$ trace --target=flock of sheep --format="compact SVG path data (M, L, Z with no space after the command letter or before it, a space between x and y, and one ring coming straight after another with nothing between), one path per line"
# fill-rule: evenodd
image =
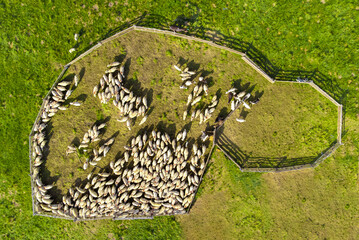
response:
M75 75L73 81L61 81L54 87L49 96L45 101L43 111L39 120L35 125L32 143L32 168L31 173L33 184L33 191L34 209L36 213L47 212L58 216L75 219L86 219L106 217L119 218L128 218L140 216L166 215L184 213L191 203L198 187L206 165L204 157L207 147L203 144L197 147L196 142L190 147L187 138L187 130L180 131L173 139L167 132L153 131L148 134L146 132L131 139L129 146L124 146L124 151L120 158L110 162L109 167L110 171L101 171L96 174L90 173L80 185L71 187L63 197L61 202L56 202L49 192L53 185L44 185L41 180L40 166L45 160L44 153L47 145L46 134L47 124L58 110L64 110L72 106L81 106L80 102L73 102L67 103L69 97L78 84L79 78ZM105 104L112 100L114 105L119 109L120 117L118 121L127 123L127 127L131 130L132 118L143 116L140 126L147 118L146 112L148 108L146 97L135 96L133 92L125 88L123 84L125 79L123 67L118 61L108 65L108 69L93 90L93 95ZM88 157L82 164L84 170L93 167L107 155L116 139L112 137L100 145L96 144L102 140L103 131L106 127L105 123L92 125L83 136L79 145L69 145L66 151L66 155L86 152ZM204 85L197 85L191 95L198 99L203 89L207 95L208 87ZM218 102L215 96L205 113L198 113L204 119L206 112L212 113ZM194 104L199 101L194 99Z
M92 171L79 185L70 187L60 202L55 200L48 191L55 186L42 184L40 169L45 160L48 142L46 138L48 123L55 114L60 110L64 111L73 106L81 107L81 103L68 99L79 83L79 77L75 74L72 81L62 80L51 90L51 94L45 99L40 117L34 126L34 133L31 144L31 172L33 192L33 204L35 213L46 212L58 216L74 219L93 219L105 217L126 219L141 216L167 215L185 213L193 200L206 166L205 156L207 148L204 142L209 137L204 131L201 137L202 143L198 146L187 138L187 131L185 128L172 138L167 132L156 131L143 132L130 140L122 153L117 154L118 158L110 162L108 166L102 169L96 174ZM130 131L137 118L142 117L139 125L144 124L148 117L148 107L147 96L138 96L132 91L125 87L125 69L122 63L118 62L109 63L98 84L94 86L92 94L103 104L107 104L111 101L118 110L119 122L126 122L126 126ZM210 91L207 82L201 75L196 83L196 72L174 65L182 81L179 89L188 89L191 85L195 85L187 98L186 108L183 113L183 120L189 117L192 122L199 117L199 124L204 123L210 119L215 111L219 101L216 94L205 105L204 100ZM86 160L81 161L82 167L85 171L91 168L100 168L96 165L108 155L116 139L116 136L106 140L102 139L107 123L99 123L91 126L84 134L80 143L68 145L65 155L86 153ZM242 105L248 109L259 100L247 103L251 95L243 91L239 92L235 87L227 91L232 112ZM237 122L245 122L243 118L237 118Z
M143 117L139 124L142 125L146 121L148 116L144 114L148 109L147 99L146 96L141 97L139 96L135 96L134 92L124 87L125 76L124 73L124 66L120 66L121 63L117 62L112 62L114 63L108 65L108 69L100 80L100 84L95 86L93 90L93 95L98 97L102 103L108 103L114 97L113 104L119 109L121 118L117 120L120 122L126 122L127 129L131 130L132 123L132 119L142 116Z
M190 113L191 116L191 122L199 116L199 125L205 122L211 118L213 113L215 110L218 103L217 97L215 94L214 96L209 104L201 111L201 109L194 109L191 114L190 111L192 106L193 107L201 101L204 95L208 96L208 87L207 83L201 75L198 80L198 84L194 88L192 92L188 95L187 104L186 103L187 108L183 114L183 120L185 120ZM180 72L180 76L183 83L180 87L182 89L188 89L188 85L189 86L196 83L193 76L196 74L194 71L190 71L186 67L182 72L181 68L174 64L174 68Z
M71 188L68 194L63 197L63 208L57 210L56 215L67 216L83 219L104 217L125 218L140 216L165 215L183 213L192 201L196 190L199 185L201 176L205 168L204 154L206 150L205 144L198 148L194 143L192 150L188 148L186 138L186 130L178 134L176 139L171 139L168 134L154 131L150 134L144 133L133 138L130 145L124 147L125 151L120 158L110 163L110 171L94 174L90 173L82 187Z
M32 163L32 167L31 172L33 191L34 208L35 212L47 211L56 212L62 208L62 204L53 204L53 197L47 192L54 186L43 184L40 175L40 169L45 160L46 146L48 142L46 139L46 130L51 119L59 110L65 110L71 106L80 106L80 102L72 102L65 107L65 102L72 93L74 88L76 88L78 84L78 78L75 74L73 81L61 81L54 87L49 96L45 99L40 117L34 126L33 130L34 134L32 138L32 157L31 155Z

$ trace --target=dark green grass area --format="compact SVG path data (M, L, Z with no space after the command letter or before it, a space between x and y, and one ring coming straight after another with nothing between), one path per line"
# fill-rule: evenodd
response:
M312 238L358 238L358 229L356 225L358 200L357 174L358 170L358 122L356 116L359 112L359 95L358 66L359 55L357 51L359 30L357 26L359 6L355 0L341 1L236 1L193 1L184 3L171 1L74 1L5 1L0 2L0 97L0 186L1 238L27 238L32 239L65 238L112 238L137 239L143 236L142 227L146 226L146 232L152 234L148 238L156 235L163 239L177 238L181 231L172 218L158 218L154 221L124 221L120 222L102 221L78 223L32 216L28 154L28 136L44 97L65 64L72 60L75 56L104 37L109 31L147 12L167 17L170 25L177 17L189 19L191 28L239 38L252 43L277 65L285 69L318 69L329 76L344 89L349 89L345 121L347 133L343 140L345 148L339 147L340 154L328 159L309 175L283 173L286 177L276 179L276 175L269 174L273 179L270 190L272 194L261 197L254 195L259 203L277 203L271 207L278 221L270 227L259 231L247 230L246 224L238 225L232 224L233 212L245 212L251 214L253 209L245 209L241 204L231 211L219 212L219 208L228 204L221 201L223 194L219 193L211 199L215 202L221 202L220 206L204 202L205 209L211 206L214 211L204 217L200 215L187 225L182 222L182 228L194 231L201 237L206 233L211 237L214 229L226 229L219 224L210 225L208 220L228 218L229 225L241 231L244 238L280 238L285 239ZM242 199L254 206L251 195L241 195ZM73 38L74 33L82 33L77 44ZM306 200L307 206L301 207L304 191ZM77 52L70 54L67 50L76 46ZM287 183L286 190L281 191L281 183ZM288 208L296 210L296 214L287 212ZM224 190L229 188L228 183L221 185ZM225 81L224 74L216 80ZM315 202L310 200L310 195L315 196ZM186 44L182 43L181 48L187 48ZM158 61L144 58L144 61ZM192 236L185 231L187 238ZM191 216L199 215L195 211ZM221 168L220 164L213 168ZM264 217L263 222L269 221Z
M337 135L337 121L338 111L336 106L309 85L294 83L283 83L278 82L269 86L265 91L259 103L255 105L249 110L242 107L227 120L221 132L223 133L219 140L220 146L228 150L233 158L243 167L283 167L310 163L317 159L320 155L336 141ZM236 118L241 118L247 121L243 123L236 122Z

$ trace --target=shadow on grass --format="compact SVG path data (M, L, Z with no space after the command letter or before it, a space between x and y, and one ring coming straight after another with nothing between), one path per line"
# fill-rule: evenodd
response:
M289 158L285 156L281 157L252 157L243 152L233 141L226 136L223 132L225 126L222 126L217 133L216 143L231 159L237 163L243 168L275 168L277 169L287 167L291 167L300 165L311 164L313 163L320 157L337 143L337 141L335 141L329 146L316 156L310 156L294 158Z
M52 185L56 183L61 176L62 175L53 175L46 166L46 162L40 166L41 170L40 169L41 174L41 178L44 185ZM50 142L53 135L53 130L52 132L53 127L51 122L49 122L47 127L46 130L47 134L46 135L47 141ZM61 196L61 191L56 187L54 187L48 191L50 192L48 193L53 194L50 196ZM47 159L48 156L50 152L50 148L48 144L46 144L44 148L43 155L42 159ZM60 199L55 199L58 200Z
M222 126L217 133L216 143L229 157L243 168L279 168L296 166L300 165L311 164L317 160L320 157L336 143L336 141L329 146L316 156L310 156L294 158L289 158L285 156L281 157L254 157L250 156L245 153L229 138L224 134L224 126Z
M161 121L156 125L157 132L158 131L159 131L163 133L166 132L171 136L175 136L176 132L177 132L176 129L176 124L172 123L174 124L168 124L167 122Z

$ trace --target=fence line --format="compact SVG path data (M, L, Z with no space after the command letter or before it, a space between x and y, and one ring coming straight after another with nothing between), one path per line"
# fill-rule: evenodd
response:
M221 49L229 51L236 54L240 55L244 61L259 73L266 79L271 83L275 83L277 80L273 79L253 61L246 54L230 48L216 44L214 42L183 34L178 33L171 31L145 27L134 25L130 27L119 32L100 42L75 59L66 65L69 66L76 62L99 47L108 42L112 40L133 30L144 31L142 32L160 33L196 41L202 42ZM311 85L315 89L319 92L329 100L337 106L341 105L337 102L328 94L317 85L313 82L284 81L280 80L280 82L302 83ZM341 143L342 123L342 111L339 111L338 114L337 140ZM317 74L315 72L313 75Z
M43 99L42 106L41 104L40 110L35 120L35 124L34 122L33 126L31 130L31 133L33 133L34 128L39 119L40 115L42 114L41 111L43 109L46 98L49 96L52 90L60 79L61 79L68 68L70 66L65 65L63 69L58 77L51 87L47 94ZM30 135L31 137L31 134Z
M80 55L66 65L67 66L69 66L81 59L85 56L92 52L103 45L104 44L114 39L131 31L134 29L134 26L131 27L121 31L110 37L104 40L99 42L94 46L89 49L85 52Z
M161 33L164 34L201 42L217 48L225 50L242 56L242 59L270 82L273 83L277 81L276 76L284 77L285 71L276 69L276 72L274 78L270 76L254 61L249 58L251 55L246 53L251 49L255 49L251 44L244 53L225 46L218 45L214 42L187 35L177 33L166 30L162 30L133 25L101 41L65 65L59 76L50 89L43 101L29 136L29 149L30 171L31 183L32 205L34 215L62 218L62 217L36 213L34 207L34 198L32 172L32 137L34 133L34 128L38 121L43 111L45 100L49 95L56 84L60 80L71 65L98 48L104 44L120 36L128 33L133 30L137 30L145 32ZM336 144L312 164L311 167L315 167L334 152L342 143L341 141L342 127L342 105L338 103L327 93L314 83L309 84L318 91L336 105L338 106L338 144ZM207 165L209 161L215 145L231 160L238 166L241 171L254 171L254 169L244 168L243 169L232 159L231 159L221 147L217 145L215 136L217 131L239 106L237 106L235 110L230 112L219 127L215 129L212 147L206 161ZM276 172L281 171L295 170L308 167L308 165L299 165L299 166L279 168L275 170ZM270 62L266 60L263 66L267 66ZM201 183L204 174L204 172L200 179ZM194 199L193 199L190 205L190 208L192 206ZM296 81L287 81L291 83ZM285 81L278 80L281 82L287 82ZM257 168L257 170L261 170L261 168ZM267 171L270 169L264 169ZM316 73L313 74L313 78L314 76ZM196 194L198 189L197 187Z
M104 44L108 42L111 41L116 38L122 35L124 35L130 32L135 29L135 26L131 26L131 27L125 29L117 33L112 36L109 37L104 40L101 41L103 45Z
M328 80L326 76L317 70L312 71L298 70L284 70L277 67L268 60L263 53L252 44L231 36L227 36L215 31L201 27L193 27L189 27L190 34L192 34L191 39L201 41L207 41L208 44L234 52L234 48L237 54L248 56L250 60L254 62L262 70L273 79L277 81L288 80L294 81L298 78L308 77L322 82ZM185 38L189 37L188 35L180 34L169 31L169 23L173 21L160 15L144 13L143 15L124 24L117 29L124 29L129 26L135 24L137 29L148 29L153 32L162 30L173 35ZM337 86L336 90L340 91L339 100L343 93L343 90ZM186 19L182 19L179 17L177 22L186 21ZM192 37L193 35L201 39L199 39Z
M309 82L309 86L310 85L324 96L333 103L338 106L341 105L336 101L328 94L324 91L317 85L313 82Z
M40 213L36 213L32 214L35 216L39 216L48 217L61 219L70 220L74 220L74 218L67 217L55 215L44 214Z
M342 144L338 142L335 144L330 148L315 161L311 164L313 166L311 167L316 167L321 163L328 157L341 145L342 145Z
M171 31L158 29L145 27L139 26L134 26L135 30L137 30L145 32L160 33L168 35L170 35L182 38L189 40L202 42L215 47L234 53L239 55L244 56L245 54L236 50L223 46L217 44L211 41L202 39L195 37L183 34L178 33Z
M301 82L297 81L275 81L282 83L282 82L286 83L290 83L307 84L314 88L317 91L331 102L338 107L338 111L337 130L337 140L341 145L342 143L341 137L342 135L342 122L343 118L342 111L342 105L340 104L328 94L323 90L316 84L312 81Z
M147 216L129 217L122 218L120 217L113 217L107 216L109 217L88 218L84 218L68 217L63 216L46 214L34 212L33 215L34 216L39 216L55 218L60 219L76 221L76 222L79 221L98 220L136 220L153 219L154 217L154 215ZM157 216L166 216L183 215L188 214L187 210L186 212L173 214L174 213L170 214L156 215Z
M247 56L243 56L242 59L249 65L259 73L270 82L273 83L276 81L274 80L268 75L258 66L250 59Z
M66 65L69 66L76 62L77 61L81 59L85 56L87 55L96 49L102 46L102 44L103 43L99 42L94 46L90 48L90 49L83 53L73 60Z
M338 122L337 131L338 139L338 143L342 145L343 144L342 141L342 136L343 120L343 107L344 106L340 105L338 107Z
M206 162L204 169L206 169L210 160L211 156L215 146L216 146L215 142L216 136L216 130L214 130L213 135L212 146L207 157ZM204 170L200 178L198 187L197 188L194 194L194 196L188 208L188 214L195 200L195 197L199 189L200 184L202 181L203 177L205 173L205 170Z
M310 82L309 85L310 85L324 96L338 107L338 113L337 130L337 140L340 144L342 143L341 139L342 131L342 117L343 119L342 112L342 105L340 104L336 101L328 94L324 91L318 86L313 82Z
M299 170L308 168L312 168L314 167L310 164L302 164L304 165L299 165L287 167L273 168L242 168L241 171L244 172L284 172L288 171Z
M211 41L206 40L195 37L182 34L170 31L151 28L139 26L134 26L134 30L138 30L146 32L159 33L178 37L190 40L198 41L204 43L208 44L215 47L229 51L236 54L240 55L244 61L259 73L272 84L277 81L271 77L261 68L244 53L238 51L224 46L219 45ZM312 81L310 82L286 81L281 81L278 82L288 82L295 83L308 84L337 106L342 106L328 94ZM341 108L339 108L338 115L337 139L337 141L341 143L342 123L342 113ZM232 112L231 112L224 121L221 126L222 126L227 118L231 116ZM312 73L311 71L313 77L317 72Z
M217 147L224 153L226 157L232 161L242 172L283 172L288 171L299 170L309 168L314 168L316 167L332 154L341 144L337 143L336 143L325 152L312 163L286 167L270 168L252 168L254 167L248 168L243 168L234 160L227 153L220 145L216 144Z
M242 167L228 155L220 146L221 145L216 144L219 149L223 152L228 159L230 159L242 172Z
M230 111L230 112L225 118L222 122L221 125L218 126L215 130L215 132L219 129L224 125L225 121L227 121L230 116L239 108L241 104L238 104L235 108L235 109Z

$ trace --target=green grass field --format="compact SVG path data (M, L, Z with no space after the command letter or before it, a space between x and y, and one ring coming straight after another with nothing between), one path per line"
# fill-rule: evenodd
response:
M255 156L280 157L287 154L289 158L317 155L335 140L337 115L336 107L311 87L307 85L284 83L271 84L242 60L240 56L201 43L160 34L133 31L104 45L72 65L62 79L71 79L74 74L81 76L79 85L71 95L71 99L85 99L80 107L70 106L68 110L59 112L51 119L51 129L47 134L52 136L49 142L49 151L45 166L46 170L42 175L45 184L55 184L55 188L51 190L55 199L61 200L62 197L75 182L83 181L90 172L96 172L118 158L123 149L138 132L149 131L154 128L159 128L169 133L173 139L185 127L188 131L188 138L197 139L205 129L214 125L215 118L220 115L225 116L230 108L225 91L234 86L241 90L251 91L254 100L259 93L263 93L262 102L249 110L242 107L225 123L225 135L244 152L249 152ZM139 96L147 96L150 109L147 122L139 127L137 119L130 132L124 123L117 122L119 115L117 108L111 103L102 105L97 97L92 97L92 90L103 74L107 64L119 59L125 63L127 74L125 86ZM186 59L189 67L205 77L210 87L208 96L204 95L201 103L190 107L188 115L210 101L215 94L219 98L219 103L210 120L205 124L200 125L198 118L191 121L189 116L184 122L181 114L186 110L187 95L193 90L193 85L186 90L178 88L182 84L177 72L172 66L182 59ZM103 139L108 139L115 135L115 142L107 156L100 161L96 168L81 169L86 157L65 153L68 146L77 139L81 140L85 132L97 121L103 121L108 119ZM246 114L247 123L239 124L234 118ZM262 163L252 160L252 164L261 166ZM278 137L272 134L278 131ZM256 144L259 139L264 140Z
M83 238L166 239L186 238L190 239L219 238L226 236L231 238L272 239L295 239L299 238L322 239L358 239L358 152L359 127L358 122L359 88L357 63L359 59L357 48L359 41L356 23L359 18L359 4L355 1L318 1L282 2L272 1L233 2L217 1L213 2L129 1L82 2L52 1L1 1L0 6L0 72L2 79L0 86L0 146L0 189L1 237L13 239ZM344 145L331 157L315 169L275 174L262 174L242 173L219 153L214 154L211 165L200 190L200 195L190 214L181 218L157 218L153 220L125 221L120 222L102 221L75 223L68 221L32 216L28 154L28 136L43 98L65 64L104 36L112 29L146 12L162 15L173 21L180 16L193 20L191 27L214 31L219 34L229 35L250 42L264 53L269 59L282 68L311 70L316 68L333 79L340 87L349 91L345 107L345 125L347 132L343 139ZM77 44L73 39L74 33L82 33ZM67 50L77 46L77 52L70 54Z

